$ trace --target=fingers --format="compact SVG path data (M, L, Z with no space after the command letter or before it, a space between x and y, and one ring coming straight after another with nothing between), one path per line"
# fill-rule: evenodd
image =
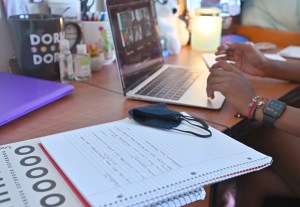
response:
M233 43L227 42L217 48L217 50L215 54L217 56L216 60L227 60L236 61L236 57L237 58L243 54L244 52L248 52L256 50L256 49L253 43L252 42L242 43Z
M208 85L207 90L206 88L207 97L208 97L212 99L213 99L215 98L214 93L214 92L219 91L221 91L218 89L222 88L222 84L216 84L212 85Z
M230 49L229 45L228 44L230 43L226 43L222 45L221 45L218 47L216 52L215 55L219 55L226 54L229 49Z
M241 52L237 47L239 46L235 43L226 43L218 47L217 52L214 54L217 56L216 59L217 61L221 60L225 60L234 61L236 60L236 56L240 54L237 54Z
M206 92L208 97L212 99L214 99L214 92L216 91L220 91L220 87L221 89L225 82L226 83L227 76L226 74L227 72L215 64L210 70L211 73L207 79L207 85Z
M226 60L234 62L236 62L236 58L237 60L236 56L237 55L229 52L225 55L220 55L215 57L217 58L214 60L218 61L222 60Z
M219 70L221 69L225 71L233 71L231 72L239 71L233 64L226 62L228 61L222 60L220 61L219 61L216 63L210 68L210 72L215 72L212 70L217 70L215 69Z
M231 64L226 61L223 60L216 63L212 66L210 70L210 74L207 80L207 89L206 87L207 96L213 99L214 97L214 92L217 91L224 93L224 88L226 88L227 84L234 80L240 71Z

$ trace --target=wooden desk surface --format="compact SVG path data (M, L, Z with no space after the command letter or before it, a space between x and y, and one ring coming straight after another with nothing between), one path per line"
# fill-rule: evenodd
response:
M128 117L127 111L132 108L150 104L146 102L126 99L123 95L99 88L83 82L78 82L74 81L72 84L76 87L73 93L54 102L32 112L0 127L0 145L48 135L78 128L114 121ZM214 127L222 131L226 128L218 125L210 124ZM182 111L188 111L186 107L181 107ZM96 77L101 76L100 72Z
M4 144L47 135L64 131L74 129L121 119L127 117L127 111L131 108L150 104L147 102L127 99L122 95L120 82L118 78L117 70L115 64L104 67L101 71L93 73L93 78L86 82L78 82L74 81L75 91L71 94L65 97L26 115L5 125L0 127L0 144ZM219 125L209 124L223 132L227 127L231 128L237 125L242 119L234 117L235 109L225 100L223 107L219 110L211 110L192 107L169 105L170 108L179 111L185 111L195 116L218 123ZM288 92L296 88L299 84L273 79L267 78L249 77L258 95L273 98L279 98ZM204 62L201 57L201 53L187 47L182 49L181 54L172 56L167 59L167 63L190 66L206 67Z
M105 66L101 71L93 73L93 78L86 82L78 82L74 81L75 91L71 94L63 98L30 113L5 125L0 127L0 144L5 144L43 136L92 125L118 120L127 117L127 111L131 108L150 104L146 102L126 99L121 92L121 86L119 81L115 64L109 66ZM242 120L234 117L235 110L226 100L221 110L211 110L189 107L169 105L170 108L180 111L185 111L195 116L221 124L222 125L209 124L221 131L227 130L226 126L230 128L235 126ZM249 77L255 87L257 94L271 98L278 98L290 91L298 86L298 84L271 79L265 79ZM187 47L182 49L182 54L169 57L166 63L191 66L206 67L201 57L201 53L193 50ZM208 194L207 199L188 205L189 207L204 206L208 206L209 192L209 187L206 188Z
M214 110L204 109L192 107L186 107L173 105L169 105L169 107L175 110L182 111L186 111L192 115L200 117L206 120L209 120L228 127L233 127L242 120L241 119L234 117L236 110L225 100L223 107L219 110ZM270 98L279 98L284 95L288 92L294 89L300 85L297 83L292 83L285 81L275 79L254 77L248 76L248 79L252 82L255 89L258 95ZM121 86L120 81L115 81L118 79L118 75L116 65L112 64L114 65L104 66L103 70L99 71L97 74L95 73L93 78L87 82L90 84L119 94L122 94L122 90ZM205 63L201 56L201 52L193 50L189 47L184 47L179 55L172 55L166 59L166 63L171 64L186 66L197 67L203 67L207 68Z

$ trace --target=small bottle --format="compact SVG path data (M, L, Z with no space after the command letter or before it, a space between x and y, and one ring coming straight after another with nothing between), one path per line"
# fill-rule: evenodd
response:
M60 52L58 55L59 64L60 72L60 78L62 83L70 83L74 78L74 77L73 58L71 52L70 53L69 41L65 39L61 39L60 42L59 47L60 45Z
M78 44L76 47L77 53L75 57L74 63L75 71L75 80L80 81L82 81L87 80L91 78L91 71L90 60L90 56L87 52L87 45L85 44Z

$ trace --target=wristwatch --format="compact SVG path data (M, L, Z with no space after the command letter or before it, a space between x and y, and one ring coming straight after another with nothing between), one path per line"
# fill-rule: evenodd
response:
M283 102L276 100L270 100L264 108L263 111L263 124L266 126L270 127L274 127L274 123L276 119L277 119L281 116L284 111L286 107L286 104Z

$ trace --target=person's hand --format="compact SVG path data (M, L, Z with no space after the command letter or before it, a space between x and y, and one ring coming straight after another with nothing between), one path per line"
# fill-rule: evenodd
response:
M219 61L211 67L210 72L211 72L207 80L207 94L210 98L214 99L214 92L217 91L221 92L231 104L233 104L236 108L242 115L247 116L248 110L247 106L255 96L255 93L251 85L240 70L238 70L235 66L231 64L226 61Z
M226 43L218 47L217 52L216 51L215 55L222 55L216 58L217 61L222 60L232 61L235 66L240 70L248 74L258 76L264 77L266 74L264 70L266 65L267 59L252 43Z

